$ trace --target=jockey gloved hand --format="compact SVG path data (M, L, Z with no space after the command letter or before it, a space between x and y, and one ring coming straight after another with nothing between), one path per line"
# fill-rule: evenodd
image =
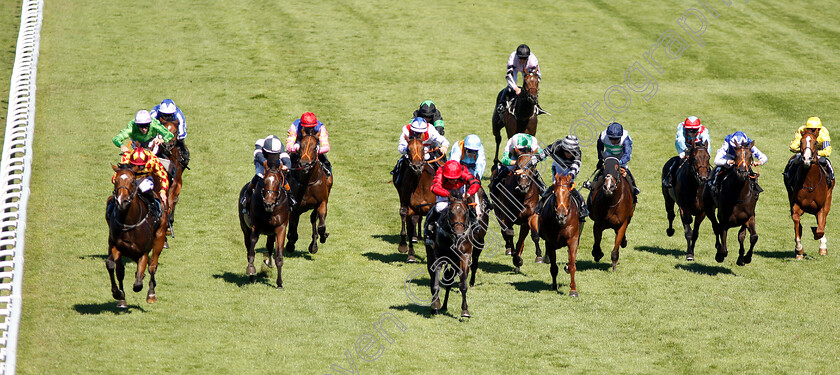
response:
M727 164L730 165L734 165L735 163L735 161L733 160L727 160Z
M123 145L120 147L121 153L126 153L131 151L129 147L125 145Z
M529 162L530 166L535 166L540 160L540 159L538 155L532 155Z

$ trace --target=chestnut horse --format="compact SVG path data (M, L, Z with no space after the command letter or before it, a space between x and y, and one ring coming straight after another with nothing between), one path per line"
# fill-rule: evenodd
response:
M797 163L793 166L790 178L785 179L791 209L791 217L794 223L795 243L795 251L796 259L803 259L804 251L801 241L802 230L801 217L805 212L814 215L817 221L817 227L812 227L814 239L820 241L819 255L827 255L827 239L825 235L826 218L830 210L832 194L834 183L828 179L828 173L819 165L816 142L820 129L805 128L800 142L800 150L799 158L801 164Z
M611 256L613 273L615 272L619 256L619 248L627 247L626 230L632 218L636 205L633 201L632 190L627 176L620 164L618 158L608 157L603 162L602 174L594 183L587 199L590 210L590 218L594 221L593 228L594 241L592 254L596 262L600 260L604 254L600 246L603 231L607 229L613 229L616 235Z
M258 181L252 192L250 204L246 211L247 215L243 212L242 199L250 183L246 183L240 191L238 209L240 225L243 233L245 246L247 251L248 266L246 268L246 273L252 281L255 279L256 269L254 265L255 247L260 235L267 235L266 247L270 261L266 263L270 268L273 253L273 262L277 267L277 289L282 289L282 279L281 274L283 262L283 249L290 213L289 201L285 187L287 183L279 165L269 165L267 161L262 164L265 170L263 179Z
M408 253L407 262L412 263L416 262L414 244L422 233L422 219L436 203L436 196L431 190L436 171L445 161L445 156L441 155L432 159L431 155L435 154L438 149L429 149L430 160L425 160L426 152L422 141L418 138L413 137L408 140L407 151L409 165L404 170L400 185L396 185L397 175L393 176L393 183L399 194L401 223L400 242L398 249L400 253Z
M126 164L112 167L116 173L114 180L114 189L106 204L106 221L109 227L108 247L109 253L105 261L110 278L112 295L117 301L117 308L127 308L123 286L125 267L121 257L125 256L137 263L136 279L133 285L133 292L142 291L142 282L148 264L150 277L147 303L154 303L157 299L155 291L155 275L158 265L158 260L166 238L167 215L157 218L153 216L150 207L151 202L146 202L138 192L138 184L132 165Z
M575 280L576 264L576 258L580 237L583 227L579 221L579 208L572 202L571 195L574 185L570 174L556 174L554 183L551 188L553 192L538 214L538 227L532 227L531 230L539 233L540 237L546 241L546 256L551 264L552 290L559 292L557 282L558 270L556 252L557 248L568 247L568 262L564 268L571 276L569 296L578 297Z
M189 151L183 140L177 139L179 121L176 119L169 121L161 121L162 125L175 135L172 140L161 145L161 153L172 163L171 170L167 171L170 181L167 200L169 205L169 210L168 215L170 227L174 225L175 220L174 215L175 207L179 201L179 197L182 187L183 179L182 181L184 171L188 169L189 157ZM180 145L183 144L183 148L187 152L182 152Z
M448 297L457 272L460 278L458 286L462 297L462 307L461 317L470 318L466 296L468 288L467 280L474 257L472 240L469 238L471 229L476 221L475 203L467 203L466 199L456 194L450 196L449 203L446 213L438 220L439 225L435 235L435 246L427 246L427 266L432 281L431 285L432 301L431 305L432 313L436 314L439 310L447 310ZM444 301L442 305L439 298L441 277L442 273L447 281Z
M755 209L759 191L757 184L758 173L754 173L751 169L753 155L751 150L755 142L752 142L748 145L741 145L735 148L735 156L733 170L723 176L717 178L724 178L720 183L720 189L714 197L708 184L704 189L704 207L707 215L712 223L716 238L716 247L717 251L715 259L719 263L723 262L728 253L727 246L727 233L730 228L740 226L738 237L740 245L739 254L736 264L742 266L751 262L754 247L759 237L756 231L755 214ZM744 246L745 234L748 229L750 233L750 247L748 252L744 254Z
M501 130L503 127L506 131L508 139L518 133L525 133L534 136L536 133L539 113L538 108L539 78L535 70L531 69L524 75L522 90L515 100L513 114L506 110L500 112L497 106L494 110L492 118L492 128L495 138L496 148L494 160L494 165L497 165L499 161L498 157L499 147L501 140ZM497 102L499 102L507 89L506 87L499 94Z
M675 217L674 208L675 202L679 208L680 217L684 227L684 235L687 242L686 261L694 261L694 251L699 232L699 228L706 215L702 195L704 187L711 175L710 156L705 141L696 143L690 143L686 153L686 158L681 161L677 155L675 162L681 163L675 173L673 186L669 188L662 187L662 191L669 224L666 234L670 237L674 235L673 222ZM661 178L665 179L670 169L671 160L663 168ZM694 223L692 230L692 219Z
M317 148L319 143L318 136L307 134L300 137L300 157L291 175L299 187L294 191L298 203L292 210L289 223L288 240L285 251L293 252L298 238L298 226L300 215L311 209L310 220L312 227L312 240L308 249L311 254L315 254L319 250L316 240L320 239L320 243L324 243L329 235L326 231L326 221L328 199L333 181L332 175L328 175L324 172L322 164L319 160Z
M529 163L532 153L523 153L518 158L515 164L516 168L501 180L491 184L490 193L497 211L496 216L500 226L502 235L505 241L506 253L512 255L515 272L519 272L523 262L522 255L524 248L524 242L529 233L531 228L536 227L538 219L535 210L541 191L536 170ZM536 255L535 262L542 263L543 259L539 243L539 232L532 232L531 236L536 248ZM513 243L514 225L520 225L520 233L515 248ZM494 181L496 175L502 168L494 170Z

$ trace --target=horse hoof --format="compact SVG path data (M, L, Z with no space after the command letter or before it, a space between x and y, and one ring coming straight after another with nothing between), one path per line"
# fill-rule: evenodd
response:
M620 246L622 248L626 248L627 244L627 240L626 236L624 236L621 241Z
M398 247L398 249L399 253L403 254L408 253L408 249L409 251L407 244L403 244L401 243Z
M289 253L294 253L295 251L295 246L292 244L288 245L286 245L284 249L284 252Z
M148 304L152 304L156 302L157 300L156 295L153 294L148 296L147 297L146 301Z
M719 253L715 255L715 259L718 263L722 263L724 261L725 257L726 256Z
M413 255L409 255L407 259L407 263L417 263L417 259Z
M125 300L118 300L117 305L118 308L123 309L127 309L127 304Z
M666 232L667 236L671 237L672 236L675 234L675 230L672 228L670 228L666 230Z
M538 255L535 259L535 263L543 263L543 257L539 256Z
M505 254L506 255L512 255L512 249L507 248Z
M579 296L577 291L576 290L572 290L569 292L569 296L572 297L577 297Z
M411 243L416 244L414 243L418 243L418 238L416 236L412 236L411 241Z
M743 266L745 265L745 261L744 263L743 259L738 259L736 262L737 265L739 266Z
M310 246L309 251L310 254L316 254L318 251L318 247L316 246Z
M471 318L471 316L468 310L463 310L461 314L461 317L464 318Z
M141 291L143 287L143 284L141 283L139 284L134 284L133 286L133 290L135 293Z
M283 286L282 285L278 285L276 288L276 290L283 290Z
M329 234L328 232L323 232L325 233L321 234L319 239L320 243L324 244L327 238L328 238Z
M250 276L254 276L256 274L256 270L255 266L251 265L248 265L246 268L246 275Z
M435 313L441 309L441 303L439 299L435 300L435 302L434 300L430 306L434 314Z
M568 264L566 264L565 266L564 264L564 269L565 273L569 274L570 272Z
M804 259L804 254L796 254L795 257L796 260L800 260Z
M169 248L168 241L165 241L163 247L164 249L168 249Z
M599 252L593 251L592 254L593 257L595 262L598 262L603 258L604 254L602 251L597 251Z
M514 258L513 263L514 261L514 265L518 268L524 265L524 260L521 258Z
M520 267L518 266L516 266L514 272L518 274L520 273Z
M822 256L826 256L827 254L827 248L820 248L819 251L819 255Z
M268 268L273 268L274 263L270 260L272 259L264 259L263 262Z
M694 261L694 255L692 254L687 254L686 257L686 261Z

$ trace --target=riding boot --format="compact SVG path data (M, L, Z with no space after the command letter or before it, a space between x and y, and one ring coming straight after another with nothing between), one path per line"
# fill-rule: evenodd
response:
M243 213L247 212L248 208L250 204L250 200L253 193L255 187L260 178L258 175L254 175L247 188L244 195L241 199Z
M601 170L600 169L596 169L595 174L589 180L585 181L582 185L582 187L588 189L588 190L592 190L592 185L591 181L597 181L599 177L600 179L601 174Z
M823 165L828 174L828 177L829 181L833 181L835 178L833 167L830 161L827 157L819 157L819 163Z
M540 214L540 213L551 195L553 194L553 190L551 189L545 189L542 194L537 204L535 211L536 214Z
M331 176L332 174L332 170L330 161L327 159L326 154L319 154L319 159L324 167L324 171L326 172L327 176Z
M637 186L635 179L632 174L629 168L625 167L626 172L632 187L634 196L640 194L641 192L639 188Z
M187 167L190 159L190 153L185 144L185 139L180 139L176 141L176 144L180 151L180 162L183 166L185 168Z
M424 236L426 245L430 246L434 246L434 237L436 233L437 225L438 218L440 217L440 213L433 207L427 215L424 228L425 230Z
M677 168L678 170L677 164L678 166L679 162L678 160L670 165L667 175L663 178L662 184L664 188L668 189L673 187L673 181Z
M403 173L402 172L404 166L404 162L406 158L405 155L404 155L399 158L392 171L391 170L391 174L395 176L394 181L394 185L399 186L400 186L402 178Z
M578 189L572 189L572 196L576 201L578 205L579 211L579 218L581 223L585 222L585 218L589 215L589 211L586 205L586 203Z

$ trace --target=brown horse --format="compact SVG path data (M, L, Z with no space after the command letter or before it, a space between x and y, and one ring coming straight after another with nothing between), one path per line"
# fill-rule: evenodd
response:
M169 174L170 184L168 192L168 197L169 210L168 215L170 227L174 225L175 219L174 214L175 208L179 200L179 196L182 189L184 171L188 169L189 157L189 151L183 140L177 139L179 122L176 118L172 120L162 120L160 123L176 136L168 142L161 145L161 153L172 163L170 170L166 172ZM186 152L182 152L181 145L183 148Z
M687 242L686 261L694 261L694 250L698 235L700 226L706 215L704 207L702 194L705 185L711 175L710 156L705 142L695 143L691 143L686 151L687 158L680 160L678 156L666 163L662 171L662 179L666 179L670 169L670 163L675 162L681 163L675 173L673 186L670 188L662 187L662 191L669 224L666 234L670 237L674 235L673 222L675 217L674 208L675 202L679 208L680 217L684 227L684 234ZM694 223L692 230L692 218Z
M469 236L472 246L471 274L469 284L471 288L475 285L475 279L478 268L480 254L485 247L485 239L489 223L489 200L482 187L475 195L475 203L470 203L471 209L476 210L477 220L470 228Z
M635 206L629 181L618 160L613 157L607 157L603 163L603 173L593 184L588 199L590 210L590 218L594 221L593 228L594 241L592 254L596 262L600 260L604 254L600 246L603 231L612 228L615 232L615 240L611 256L613 273L615 272L619 256L619 248L627 247L626 231L635 210Z
M326 230L326 221L328 199L333 181L332 175L327 175L319 158L317 149L319 142L318 137L312 134L304 134L300 139L299 158L291 175L298 186L294 191L298 202L291 213L286 251L293 252L298 238L298 226L300 215L311 209L310 220L312 227L312 240L308 249L311 254L315 254L318 250L317 240L324 244L329 234ZM302 128L305 132L308 128Z
M535 70L529 70L524 78L521 93L515 98L513 114L506 110L500 112L497 105L492 117L492 126L496 144L496 150L494 160L494 165L497 165L499 161L498 157L499 147L501 140L501 130L503 127L506 131L508 139L518 133L525 133L534 136L536 133L539 113L538 108L539 78ZM505 87L499 94L497 102L499 102L507 89Z
M429 150L430 160L425 160L426 154L423 143L419 138L413 137L408 140L407 151L409 166L405 168L399 185L396 184L397 176L393 176L393 183L398 192L400 200L401 238L398 249L400 253L408 253L407 262L412 263L417 261L415 255L414 244L422 233L422 219L436 203L436 196L431 190L436 171L445 161L444 154L434 158L430 156L436 153L437 149Z
M752 149L754 141L747 145L741 145L735 148L735 156L733 170L725 176L718 176L723 179L720 183L720 188L715 197L712 193L711 186L707 184L704 190L704 207L713 227L716 237L716 245L717 252L715 258L718 263L723 262L728 253L727 246L727 233L730 228L740 226L738 237L740 245L739 254L737 265L742 266L751 262L754 247L759 237L756 231L755 214L755 208L759 193L757 183L758 173L754 173L751 169L752 161ZM745 256L744 249L745 233L748 229L750 233L750 247Z
M439 225L435 237L435 246L427 246L427 264L431 279L431 285L432 301L431 305L432 313L436 314L439 310L446 310L447 308L449 294L457 272L460 277L459 288L462 298L462 308L461 317L470 318L466 297L468 286L467 281L474 257L472 240L469 238L471 229L475 224L476 210L463 197L451 195L446 213L439 221ZM439 298L441 275L445 278L445 297L442 306Z
M515 272L519 272L523 262L522 255L524 248L524 242L529 233L531 228L536 227L538 219L535 210L540 197L540 184L535 168L529 164L531 153L523 153L518 157L515 170L511 172L501 180L491 184L490 193L497 211L496 216L500 226L502 235L505 241L506 253L512 255ZM535 262L542 263L543 259L539 243L539 232L532 232L531 236L536 248L536 255ZM515 249L513 241L514 231L513 225L520 225L520 233ZM494 170L494 180L501 169Z
M814 215L817 221L817 227L812 227L814 239L820 241L819 255L827 255L827 239L825 235L826 218L830 210L834 182L829 180L827 172L821 167L818 161L816 142L819 133L819 129L806 128L800 142L800 154L793 157L800 160L793 166L790 178L785 179L791 210L791 217L794 223L795 240L796 244L795 249L796 259L803 259L804 251L801 241L802 230L801 217L805 212Z
M254 265L255 247L260 235L267 235L266 247L270 261L266 265L271 266L272 252L274 257L273 261L277 268L277 277L276 284L278 289L282 289L282 279L281 274L283 262L283 248L290 214L289 201L285 187L286 181L279 165L270 165L265 161L263 165L265 170L263 179L259 181L253 190L250 205L246 210L247 214L243 213L242 199L248 188L250 182L244 185L239 195L238 213L247 253L248 266L246 268L246 273L252 281L255 279L256 269Z
M532 227L531 230L539 233L540 237L546 241L546 256L551 264L552 290L559 292L557 282L558 270L556 252L557 248L568 247L568 263L564 268L571 276L569 296L578 297L575 280L576 264L576 258L580 237L583 227L579 221L579 210L570 197L575 185L570 174L556 174L555 183L551 188L554 192L538 214L538 227Z
M142 282L148 264L150 277L147 303L154 303L157 299L155 291L156 282L155 277L159 256L163 248L166 236L167 219L164 214L159 218L154 217L150 208L151 202L146 202L138 192L138 181L136 180L133 166L126 164L112 167L116 173L114 180L114 189L106 207L106 221L109 227L109 236L108 241L109 253L105 263L110 277L112 294L119 308L127 308L123 286L125 267L121 257L125 256L137 263L136 279L133 285L133 292L142 291Z

